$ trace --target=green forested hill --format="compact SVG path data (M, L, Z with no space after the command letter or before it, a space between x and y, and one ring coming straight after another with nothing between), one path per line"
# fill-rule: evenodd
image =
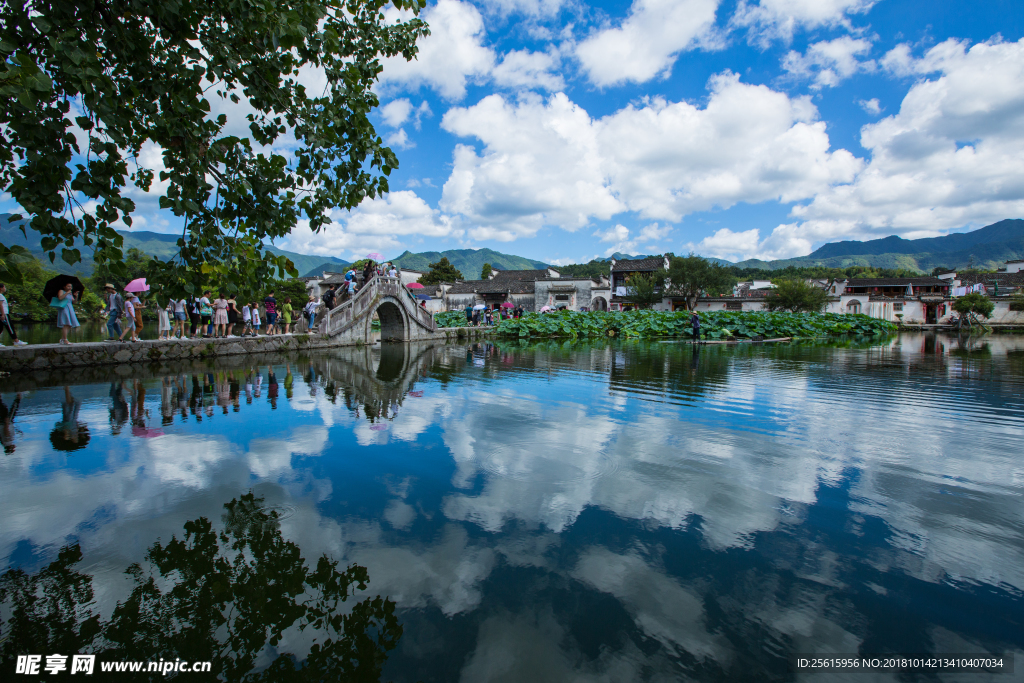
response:
M177 235L142 231L119 231L124 238L124 250L134 247L152 256L165 259L173 255L176 250ZM13 223L8 221L9 214L0 214L0 243L7 245L20 245L25 247L46 264L50 263L48 258L44 257L37 233L27 229L27 236L22 233L19 227L21 222ZM320 265L331 264L332 268L339 269L349 263L335 257L301 254L273 247L267 250L285 256L292 260L301 276ZM83 262L68 267L59 257L51 267L60 271L90 274L94 268L89 249L83 248Z
M894 269L902 268L928 272L937 267L963 268L969 265L982 269L991 270L1003 265L1006 261L1024 258L1024 219L1007 219L974 231L931 238L907 240L894 236L868 241L843 241L824 245L807 256L774 261L749 260L738 263L738 267L772 270L790 267L821 266L839 268L854 266Z
M521 270L538 269L548 267L544 262L533 260L518 256L505 254L487 248L475 249L448 250L443 252L428 252L412 253L408 251L391 260L402 268L426 272L430 270L429 263L435 263L445 256L464 275L465 279L478 279L483 263L490 263L496 270Z

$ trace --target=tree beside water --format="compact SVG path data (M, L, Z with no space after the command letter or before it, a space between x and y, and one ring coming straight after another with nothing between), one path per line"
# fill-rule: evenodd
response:
M108 621L93 611L92 577L77 570L83 556L78 544L63 548L54 561L33 575L14 568L0 577L0 603L11 616L0 627L0 667L12 672L17 654L92 653L101 661L211 660L213 672L196 680L259 681L378 681L389 652L396 647L403 630L395 615L395 602L381 596L367 597L348 605L370 582L366 569L355 564L341 570L337 562L321 555L314 568L307 565L298 546L282 537L276 512L268 512L261 499L250 493L227 503L219 532L205 516L185 523L183 537L150 546L144 564L134 564L126 570L134 585L129 597L118 603ZM287 652L281 643L286 630L310 631L314 643L308 652ZM260 655L272 655L270 666L257 672Z
M133 225L134 193L161 187L160 206L178 218L181 234L174 258L150 260L148 275L178 293L196 293L206 280L217 280L231 292L278 277L299 275L290 261L265 249L305 218L315 233L331 222L328 213L337 207L350 209L389 190L388 177L399 161L377 135L369 115L380 103L373 89L387 57L415 58L417 39L429 31L417 16L425 0L358 0L342 5L313 0L275 2L131 3L90 5L60 0L44 4L4 3L0 9L0 49L5 71L0 102L0 185L26 213L44 251L72 266L92 252L96 263L126 278L123 240L114 225ZM222 108L246 104L246 123L211 113L212 101ZM302 71L322 70L327 86L308 91L299 79ZM382 10L390 3L408 14L394 22ZM287 156L276 151L285 135L295 137ZM160 163L147 162L143 149L155 144ZM18 267L2 250L3 267Z

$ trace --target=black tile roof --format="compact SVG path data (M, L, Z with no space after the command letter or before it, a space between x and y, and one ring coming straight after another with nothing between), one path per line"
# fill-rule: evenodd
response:
M951 285L950 281L942 280L936 277L926 276L928 277L894 278L850 278L845 285L849 288L856 287L877 287L906 286L908 285L922 287L935 286L946 287Z
M612 272L629 272L652 271L664 269L664 257L652 257L643 259L617 261L612 267Z
M534 292L534 280L511 280L500 282L493 280L475 280L458 283L448 289L448 294L468 294L473 293L482 294L500 294L507 293L522 294Z
M514 270L500 271L496 272L492 280L525 280L534 281L540 279L548 279L548 272L545 268L544 270Z
M980 283L984 284L991 289L992 282L998 282L1000 287L1017 287L1024 286L1024 272L1016 273L992 273L970 274L958 275L957 279L961 280L961 286L969 286Z

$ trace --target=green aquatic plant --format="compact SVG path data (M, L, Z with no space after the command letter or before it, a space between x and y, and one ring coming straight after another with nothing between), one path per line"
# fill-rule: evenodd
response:
M500 336L527 338L540 337L585 338L603 336L620 336L626 338L682 337L692 335L690 312L639 311L619 312L583 312L564 311L550 314L527 314L519 319L501 321L494 326ZM763 338L819 338L852 335L874 336L894 333L898 327L893 323L859 314L712 311L698 313L704 338L715 340L735 337L740 339Z

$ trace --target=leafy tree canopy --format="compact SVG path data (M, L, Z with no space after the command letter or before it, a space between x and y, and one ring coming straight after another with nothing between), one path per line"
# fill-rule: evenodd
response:
M429 264L430 271L419 280L420 283L425 285L432 284L437 284L441 282L452 282L465 279L463 274L450 263L447 257L443 257L437 262Z
M648 309L662 300L663 295L662 290L663 278L650 273L633 273L625 280L626 294L622 299L640 309Z
M491 263L484 263L481 269L481 273L479 279L484 280L489 278L493 272L493 269Z
M952 305L953 310L962 315L974 314L986 317L990 316L994 309L994 303L986 296L980 293L974 292L961 297L957 298Z
M716 296L731 290L737 280L729 268L691 253L685 257L670 257L668 276L668 292L685 297L687 309L694 310L698 298L703 294Z
M175 289L192 293L211 275L232 290L266 280L272 273L297 275L289 259L266 253L264 243L287 235L303 216L315 232L330 222L328 211L336 207L353 208L365 198L388 192L387 177L399 161L375 133L368 114L379 103L371 88L382 69L380 58L399 55L412 60L427 26L418 18L390 23L382 11L388 4L417 13L426 0L210 0L198 3L109 0L99 3L76 0L15 0L0 7L0 191L9 192L28 215L52 261L58 252L69 265L82 259L81 246L93 248L96 262L125 278L127 269L115 224L132 225L133 193L161 189L160 205L183 221L178 255L168 261L152 260L149 275ZM244 100L248 106L247 125L213 112ZM146 163L143 146L152 143L162 149L162 169ZM306 91L310 81L327 83Z
M765 308L771 311L778 311L818 313L822 312L828 304L828 290L813 285L802 279L790 278L773 280L775 286L771 293L766 297Z

